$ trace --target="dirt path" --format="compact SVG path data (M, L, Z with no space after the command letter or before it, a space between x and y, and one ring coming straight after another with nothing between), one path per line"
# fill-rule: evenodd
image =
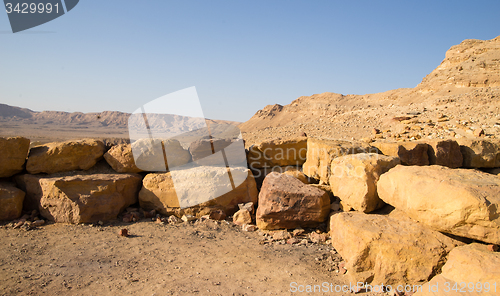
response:
M347 284L346 276L335 272L340 257L332 252L332 246L324 244L292 245L275 242L262 244L264 238L260 232L243 232L231 223L208 220L201 222L164 225L143 220L137 223L99 226L51 224L27 231L12 228L5 225L0 228L0 287L1 295L290 295L321 295L325 293L299 293L290 291L300 289L299 285L319 285L325 282L335 285ZM119 230L126 227L131 235L127 238L118 236ZM327 295L345 295L350 293L333 293Z

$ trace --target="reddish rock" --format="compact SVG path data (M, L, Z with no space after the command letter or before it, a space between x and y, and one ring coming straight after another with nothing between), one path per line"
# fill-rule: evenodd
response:
M268 175L264 181L259 197L259 203L256 216L257 226L261 229L290 229L306 227L315 227L320 223L325 221L330 210L330 200L327 192L310 185L305 184L293 177L285 174L281 174L273 172Z
M282 167L278 166L273 167L255 168L251 169L259 191L262 186L263 181L268 174L272 172L283 173L288 174L299 179L304 183L307 184L311 183L311 179L302 172L302 166L286 166Z
M128 237L129 236L128 231L127 229L122 229L119 231L119 235L124 237Z

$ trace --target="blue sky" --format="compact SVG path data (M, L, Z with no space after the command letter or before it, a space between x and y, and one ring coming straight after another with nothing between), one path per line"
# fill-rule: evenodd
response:
M58 19L24 32L12 34L6 13L0 13L0 103L24 107L37 111L48 110L95 112L107 110L130 112L158 97L195 85L205 114L209 118L246 121L258 110L269 104L287 104L300 96L326 92L349 94L375 93L402 87L414 87L443 60L446 49L466 39L492 39L500 34L500 1L329 1L227 0L180 1L82 0L73 10Z

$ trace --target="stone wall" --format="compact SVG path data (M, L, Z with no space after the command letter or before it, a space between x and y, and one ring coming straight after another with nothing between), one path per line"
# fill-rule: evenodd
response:
M157 215L171 216L167 219L174 224L181 217L186 221L204 216L213 219L224 219L233 214L233 222L244 230L259 228L263 231L297 229L327 225L331 243L345 261L344 267L353 281L376 285L423 284L440 272L453 249L474 241L493 251L500 242L500 142L478 138L458 141L379 142L369 143L309 138L270 141L249 148L241 166L222 166L211 157L221 149L227 149L226 158L238 159L238 151L231 148L231 141L223 140L196 143L187 150L173 140L156 143L168 147L170 158L165 160L165 154L151 154L145 166L135 164L131 144L120 144L107 148L102 142L92 139L54 143L29 148L29 139L19 138L0 138L0 220L18 220L17 225L30 218L35 225L43 224L43 219L65 223L83 223L113 220L124 212L123 221L136 221L142 217L153 218ZM463 274L456 277L448 267L446 276L454 280L468 278ZM474 256L478 251L456 252L455 256ZM166 171L147 170L158 167L170 169ZM283 238L289 238L291 234L285 233ZM131 209L131 204L142 208Z
M234 156L231 140L215 141L215 154L225 147L227 157L232 161L230 169L214 161L215 157L208 157L206 162L201 159L211 144L202 141L185 150L177 140L160 141L154 142L168 150L168 158L154 150L149 151L148 158L138 167L134 161L132 144L120 144L107 148L101 141L90 139L50 143L29 148L31 140L24 138L16 138L0 138L0 177L0 220L13 220L22 216L23 209L26 215L35 209L42 217L51 221L67 223L81 223L113 220L130 205L139 204L144 210L180 216L185 214L200 215L209 214L213 211L231 215L238 209L238 203L257 202L257 190L253 176L247 166L244 151L239 163Z

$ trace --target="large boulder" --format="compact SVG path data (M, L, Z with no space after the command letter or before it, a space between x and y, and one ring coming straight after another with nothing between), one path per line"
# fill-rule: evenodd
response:
M388 172L382 175L379 180L377 186L379 197L387 203L405 212L412 218L438 231L500 245L500 178L494 175L474 170L460 169L452 169L440 166L416 167L397 166Z
M165 173L154 173L146 175L143 181L143 187L139 194L139 201L142 208L148 210L155 210L160 213L167 215L175 214L177 216L181 216L185 214L200 216L208 214L212 211L221 210L227 215L231 215L238 210L238 204L250 202L257 203L258 193L252 173L249 169L242 167L230 168L231 175L228 174L228 168L224 167L208 166L201 167L193 167L181 170L177 170Z
M429 229L407 218L396 219L391 217L372 214L368 215L360 212L345 212L335 214L330 217L330 232L332 244L346 262L345 267L353 283L362 282L377 285L417 284L428 280L437 273L444 262L449 251L459 243L440 233Z
M457 247L450 252L446 264L443 266L441 274L433 278L429 283L425 284L415 296L433 295L440 296L450 295L454 293L462 295L498 295L500 292L500 253L496 252L492 252L484 245L473 243L473 244Z
M337 140L332 140L312 138L308 138L307 143L307 159L303 166L303 170L304 174L312 178L318 179L328 184L331 170L330 167L331 163L334 158L346 155L362 153L379 153L379 150L365 143L360 142Z
M104 155L106 161L116 172L123 173L135 173L142 172L142 170L138 168L135 164L131 146L130 144L119 144L110 148Z
M426 143L416 142L375 142L370 144L379 149L384 155L398 157L400 158L401 164L406 165L415 166L420 166L429 165L428 147L429 147Z
M86 223L110 220L116 219L118 214L127 207L137 202L137 196L141 183L141 179L139 175L133 174L92 174L86 175L66 174L52 175L54 176L28 175L24 175L23 181L27 191L27 195L32 201L36 201L41 215L48 219L56 222L69 223Z
M296 178L289 175L272 172L264 180L259 196L259 201L256 216L257 226L261 229L290 229L308 227L315 227L326 220L330 209L330 199L327 192L313 186L305 184Z
M0 184L0 221L5 220L13 220L18 218L21 216L23 207L23 201L25 196L25 192L17 188L13 184L2 182Z
M483 283L487 282L500 284L500 253L490 251L486 245L474 243L472 244L459 247L452 250L449 255L446 263L442 269L442 275L459 283L462 282L479 282ZM500 287L497 287L497 292L500 292Z
M471 139L464 138L456 140L460 145L460 149L463 156L463 167L468 168L493 168L500 167L500 144L498 141L475 139Z
M463 162L463 157L460 149L460 145L456 141L452 140L430 140L425 142L429 145L428 152L429 164L434 165L439 165L448 167L453 168L458 168L462 166Z
M294 139L280 139L263 142L259 144L250 146L247 158L249 167L252 169L280 166L300 166L306 161L307 149L307 137L301 137Z
M105 161L107 160L102 159L96 163L93 167L87 170L77 170L66 172L62 172L49 175L47 176L51 177L60 177L78 175L89 175L112 174L116 174L116 171ZM31 211L39 209L39 200L34 196L30 194L26 194L23 204L23 211ZM27 192L26 179L32 175L28 174L19 174L13 177L16 184L16 186L25 192Z
M131 146L136 167L144 171L157 172L167 171L186 164L191 161L191 156L188 150L184 149L179 141L175 139L139 139L141 140L134 141Z
M377 191L377 182L382 174L386 172L400 163L399 158L372 153L359 153L361 154L350 155L339 157L334 159L331 164L331 173L329 181L331 189L334 195L340 198L345 205L352 207L354 210L368 213L380 208L385 204L379 197Z
M100 141L87 139L85 140L74 140L63 142L55 142L42 145L32 148L30 150L26 167L27 171L31 174L45 173L49 174L77 170L87 170L94 166L103 156L105 149L105 145Z
M213 138L215 139L202 139L195 141L190 144L189 151L192 157L192 160L197 164L201 166L223 166L227 165L234 166L246 166L246 156L243 139L233 139L229 138L221 139Z
M17 173L21 172L24 168L30 144L30 140L22 137L13 137L9 138L0 138L0 178L10 177Z
M232 144L232 139L200 139L190 143L189 150L193 161L198 161L205 158L210 156L216 152L222 150Z

